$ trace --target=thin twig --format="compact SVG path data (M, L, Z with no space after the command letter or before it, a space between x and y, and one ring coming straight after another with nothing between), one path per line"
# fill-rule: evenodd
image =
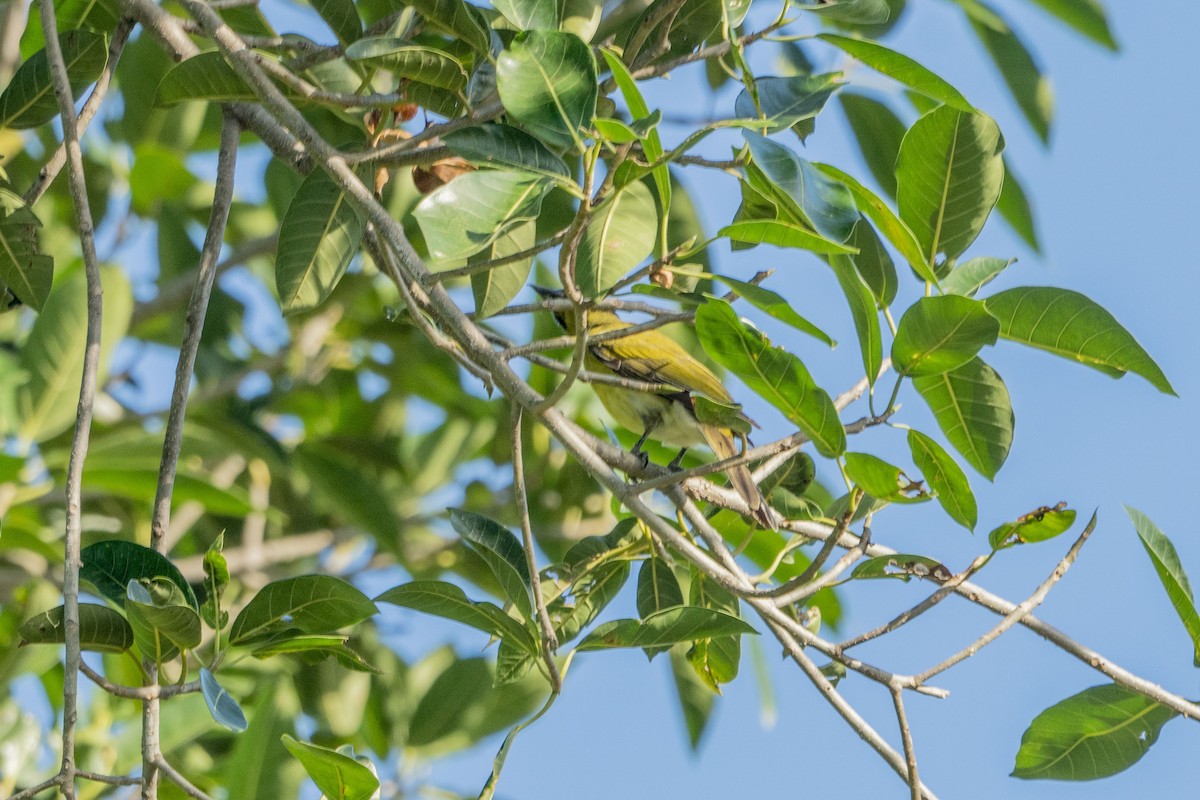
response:
M61 772L39 784L11 795L7 800L30 800L48 789L56 787L62 787L63 776Z
M76 139L81 138L94 117L107 93L121 55L135 24L132 19L122 19L117 25L110 41L106 64L87 99L80 110L76 124ZM26 192L23 198L28 205L32 206L40 199L66 163L66 144L64 140L41 169L35 181ZM22 5L17 0L13 0L12 5Z
M100 783L116 786L134 786L140 784L140 777L130 776L116 776L86 771L79 770L76 774L78 778Z
M195 284L185 317L184 333L176 368L175 380L165 432L151 527L151 547L161 551L170 518L170 510L177 464L182 446L184 422L194 367L215 277L217 260L223 244L225 229L233 199L234 178L241 126L230 112L224 115L213 200L209 223L201 253Z
M523 431L522 410L520 404L512 403L511 431L514 499L521 522L522 536L526 559L530 575L534 604L541 633L542 655L546 665L552 691L556 694L562 693L562 680L554 656L558 643L542 592L541 583L529 513L524 474L523 449L522 445Z
M893 702L902 740L907 770L906 780L911 789L911 800L921 800L922 792L911 729L908 721L903 698L903 689L892 685L889 689Z
M767 620L768 625L784 645L787 654L800 668L826 700L860 738L874 749L901 778L907 780L908 770L904 759L858 712L838 691L794 639L787 635L788 631L776 623ZM924 800L938 800L929 788L918 782Z
M69 188L75 213L87 284L87 332L75 426L66 477L66 516L64 542L64 634L65 640L61 777L60 789L67 800L75 799L75 742L78 711L78 669L81 659L79 607L79 573L81 565L81 515L83 467L88 450L100 356L102 311L102 290L100 270L95 245L93 219L90 210L74 98L58 35L53 0L38 0L45 41L45 50L62 121Z
M81 661L80 670L86 677L110 695L121 698L142 700L168 698L184 694L199 692L201 688L198 681L193 681L182 684L154 685L138 687L133 687L116 684L94 670L85 662Z
M1094 516L1052 572L1027 599L1018 605L995 626L966 647L934 666L915 676L915 682L921 683L972 656L1019 622L1035 608L1042 603L1049 592L1065 574L1076 559L1082 547L1094 530L1097 518Z
M210 796L195 786L181 774L164 759L160 756L155 763L155 767L165 775L183 791L187 795L195 800L214 800Z
M511 263L515 263L534 256L559 245L565 240L567 231L563 231L549 239L524 250L505 256L458 268L434 273L434 279L439 282L443 282L454 279L472 276Z

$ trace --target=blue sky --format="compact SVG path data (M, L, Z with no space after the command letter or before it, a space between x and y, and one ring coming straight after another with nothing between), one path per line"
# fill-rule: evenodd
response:
M1082 291L1112 312L1161 364L1180 396L1172 399L1132 376L1119 381L1038 352L1007 345L985 354L1007 381L1018 417L1014 448L994 484L970 475L980 503L980 530L972 538L930 506L889 510L876 521L879 539L903 550L938 554L955 569L986 549L986 530L1035 506L1066 500L1083 515L1099 509L1098 532L1037 614L1124 666L1186 696L1197 696L1189 643L1121 507L1127 503L1145 511L1173 538L1185 566L1200 577L1200 547L1189 512L1196 473L1198 387L1189 327L1198 291L1192 244L1200 161L1195 145L1197 65L1189 56L1200 13L1192 4L1146 7L1108 2L1120 54L1089 46L1025 3L1003 4L1055 85L1057 111L1050 147L1044 149L1029 130L952 3L915 2L891 44L947 78L1001 124L1017 172L1036 207L1045 256L1030 253L995 219L968 254L1020 257L996 288L1052 284ZM567 794L577 799L662 796L731 797L850 791L864 797L902 797L906 788L764 638L778 714L773 729L761 724L759 692L749 668L726 692L699 753L688 752L666 664L635 653L602 653L579 659L554 711L522 734L509 758L499 794L510 798ZM1173 720L1143 762L1117 778L1082 784L1018 781L1008 777L1023 729L1040 710L1105 678L1019 629L939 679L951 698L909 700L922 777L944 798L1108 798L1185 796L1200 783L1200 727ZM778 270L771 283L843 343L833 354L768 327L780 342L795 347L820 381L834 393L855 380L856 344L844 302L818 262L760 249L736 259L718 248L721 268L743 277L770 265ZM885 666L914 671L937 662L990 627L997 619L964 603L948 602L897 637L863 653ZM1004 553L979 582L1020 601L1049 574L1069 543L1065 540ZM857 587L846 598L846 631L869 628L924 597L929 587L898 584ZM836 111L824 115L804 154L865 174ZM839 688L898 747L890 702L881 688L851 677ZM477 788L490 767L492 748L436 766L433 780L469 793ZM711 223L727 218L736 202L730 183L690 183ZM874 431L851 447L902 453L902 432ZM935 432L919 398L909 392L900 421ZM768 408L755 416L773 432L783 424ZM883 88L885 83L857 68L849 77ZM694 84L678 75L668 90L689 92Z

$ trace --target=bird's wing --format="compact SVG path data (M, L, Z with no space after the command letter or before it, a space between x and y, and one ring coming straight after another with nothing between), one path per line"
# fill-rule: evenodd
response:
M650 383L662 384L664 393L675 391L695 392L719 403L732 404L733 399L717 377L706 366L665 334L650 330L625 339L615 339L588 346L592 355L619 376Z

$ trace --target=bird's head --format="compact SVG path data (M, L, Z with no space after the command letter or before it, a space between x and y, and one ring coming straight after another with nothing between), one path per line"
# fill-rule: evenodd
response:
M624 322L612 311L592 308L588 310L588 321L587 326L590 333L627 327L628 323ZM552 312L557 323L569 334L575 334L575 314L565 307ZM532 285L533 289L544 299L566 299L565 293L561 290Z

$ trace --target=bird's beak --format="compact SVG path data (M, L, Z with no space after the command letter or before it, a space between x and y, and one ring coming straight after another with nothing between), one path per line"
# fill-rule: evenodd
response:
M531 288L540 295L543 299L560 299L565 297L565 293L561 290L548 288L535 285L531 285Z

